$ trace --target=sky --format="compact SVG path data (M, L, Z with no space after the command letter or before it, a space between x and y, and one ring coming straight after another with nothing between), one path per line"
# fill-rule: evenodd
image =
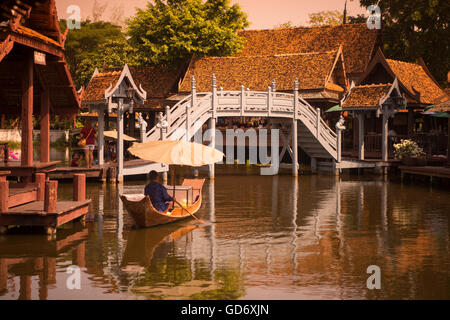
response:
M307 25L308 18L308 14L321 11L336 10L343 11L345 0L230 0L234 3L238 3L241 7L243 11L247 13L248 19L251 23L248 29L269 29L286 22L291 21L294 26L303 25ZM101 4L108 3L103 16L103 20L109 20L115 8L122 8L125 18L134 15L136 8L145 8L146 4L149 0L97 0ZM56 0L57 9L59 18L66 18L70 16L65 12L70 5L78 5L81 10L81 15L82 21L92 14L93 0ZM359 0L348 0L347 9L349 15L364 14L365 10L359 6Z

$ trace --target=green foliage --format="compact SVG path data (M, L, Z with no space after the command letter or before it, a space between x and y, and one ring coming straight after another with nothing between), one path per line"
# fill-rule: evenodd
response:
M100 22L91 22L88 20L81 22L81 28L77 30L71 30L68 32L67 39L65 43L65 55L75 83L78 88L88 83L95 69L95 68L104 69L102 68L120 67L127 63L131 65L135 64L135 51L128 43L125 34L121 31L121 27L108 22L98 21ZM62 29L66 28L65 20L61 20L60 23Z
M138 9L136 16L127 20L128 30L130 41L139 51L139 62L144 63L173 66L188 59L193 55L202 56L221 56L232 55L243 48L243 40L238 36L237 31L249 25L246 16L237 4L230 6L230 0L209 0L205 2L201 0L155 0L153 4L148 2L146 10Z
M343 20L343 13L337 10L333 10L335 11L322 11L315 13L309 14L309 19L308 24L312 26L331 25L338 25L342 24Z
M399 0L386 0L382 1L368 0L360 0L360 4L365 7L377 3L381 10L382 18L382 28L385 54L391 58L405 61L414 62L420 57L424 59L428 67L433 75L441 84L445 84L446 75L450 67L449 47L450 35L449 31L450 11L450 2L447 0L411 0L407 1Z

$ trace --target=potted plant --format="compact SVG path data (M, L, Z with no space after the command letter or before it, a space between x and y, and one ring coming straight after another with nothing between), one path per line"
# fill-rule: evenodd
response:
M400 160L406 165L424 165L426 164L425 154L421 148L420 148L416 142L408 139L402 139L399 144L394 144L394 150L395 158ZM423 163L422 159L425 160L425 163Z

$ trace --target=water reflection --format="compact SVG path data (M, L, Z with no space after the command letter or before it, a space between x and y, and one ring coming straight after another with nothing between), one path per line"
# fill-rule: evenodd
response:
M228 299L247 298L290 299L313 298L348 299L361 298L376 299L397 298L450 298L450 254L449 191L411 185L401 185L382 179L375 181L316 176L288 177L235 176L228 174L216 176L216 180L206 182L203 191L204 203L198 213L200 218L212 222L207 225L197 225L194 220L148 229L132 229L132 222L118 197L120 193L142 193L145 182L127 182L124 186L88 184L88 194L93 200L86 229L74 226L62 231L55 243L39 235L11 235L0 237L0 299L69 299L73 298L96 299ZM82 271L82 291L69 291L65 286L67 265L78 264ZM380 266L382 273L382 289L373 291L366 289L366 268L373 264ZM62 194L71 192L71 184L61 184Z

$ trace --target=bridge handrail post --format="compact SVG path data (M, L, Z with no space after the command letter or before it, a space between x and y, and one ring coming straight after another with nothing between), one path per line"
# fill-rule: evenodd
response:
M320 139L319 140L320 131L320 127L321 121L320 123L321 117L320 112L320 108L316 108L316 136L319 141Z
M171 127L170 116L170 107L168 106L166 106L166 113L167 129L166 128L167 135L169 132Z
M240 116L243 117L244 115L245 99L245 89L243 85L241 85L240 96Z
M217 105L217 88L216 77L213 73L212 78L212 91L211 102L211 106L212 110L211 115L213 119L216 119Z
M272 103L272 90L271 86L268 86L267 91L267 103L268 113L268 117L272 116L271 115Z
M191 102L189 107L189 104L186 104L186 131L185 135L186 141L189 141L190 121L190 111L193 110L194 110L196 103L196 81L194 76L192 76L191 85Z
M298 79L296 78L294 82L294 93L293 91L294 97L294 104L293 108L294 113L293 118L294 120L298 119L298 109L299 105L298 96Z

